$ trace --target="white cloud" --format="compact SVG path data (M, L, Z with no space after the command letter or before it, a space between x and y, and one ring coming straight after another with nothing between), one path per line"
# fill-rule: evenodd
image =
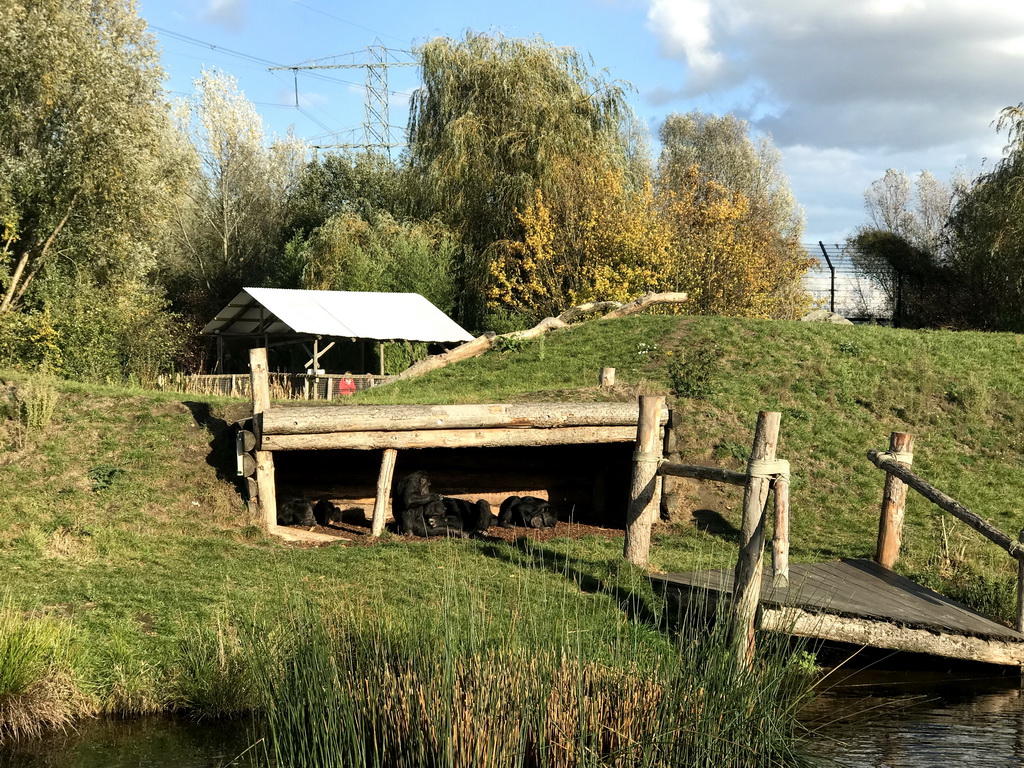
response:
M784 154L784 166L796 195L806 208L809 238L839 239L864 221L862 191L890 167L906 169L911 174L926 168L942 179L959 169L973 176L985 156L990 164L1000 156L1004 138L997 135L992 124L1002 107L1024 101L1019 69L1024 52L1024 5L995 0L740 0L648 0L648 26L658 39L662 55L679 60L686 68L682 85L652 90L646 98L669 108L735 113L771 135Z
M208 21L219 24L232 31L239 31L244 27L245 23L247 0L208 0L207 6L202 18Z
M811 0L649 0L648 23L658 38L664 55L681 59L687 67L685 84L677 91L662 91L658 100L706 98L730 89L737 98L769 103L772 116L759 122L781 142L822 147L876 147L901 148L943 145L988 128L1001 107L1020 101L1019 60L1024 50L1024 6L995 0L850 0L839 3ZM744 105L756 116L756 105Z

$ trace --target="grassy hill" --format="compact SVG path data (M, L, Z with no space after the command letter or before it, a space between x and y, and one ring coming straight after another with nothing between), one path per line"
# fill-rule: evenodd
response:
M52 718L40 713L44 694L25 682L22 705L39 722L61 723L60 713L135 712L181 707L216 713L252 705L244 693L218 694L210 681L232 679L222 650L240 616L264 615L288 605L298 596L400 626L425 620L422 608L488 613L478 631L502 638L514 627L563 626L567 609L595 631L627 634L635 644L658 646L661 634L627 619L619 608L624 596L656 613L657 604L640 575L621 564L621 540L599 538L501 546L483 541L425 542L390 536L373 547L292 548L266 538L253 526L231 481L232 448L221 428L246 411L244 402L57 383L10 372L3 376L7 401L0 453L0 571L5 593L0 624L0 649L35 648L20 669L60 668L64 687L51 683ZM797 561L873 554L883 474L863 457L868 448L884 449L891 430L916 434L915 467L924 477L1014 536L1024 522L1016 503L1023 495L1024 363L1019 336L993 334L907 331L800 323L652 316L588 322L530 343L457 364L421 378L362 393L353 402L459 402L621 399L709 382L705 398L677 398L679 453L689 461L738 468L744 463L758 409L783 412L779 456L792 462L792 556ZM1011 609L1015 567L1004 553L912 494L899 570L1006 617ZM652 567L664 571L733 564L740 491L682 486L672 523L659 525L652 554ZM32 430L18 426L15 389L59 390L49 422ZM695 371L681 363L708 349L721 351L717 363ZM612 391L595 387L600 366L617 367L619 383Z

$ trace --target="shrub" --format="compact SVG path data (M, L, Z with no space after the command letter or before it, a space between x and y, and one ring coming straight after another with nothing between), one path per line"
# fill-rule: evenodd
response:
M671 390L678 398L707 399L714 393L714 387L721 365L722 350L712 342L706 342L673 356L668 363L668 373Z

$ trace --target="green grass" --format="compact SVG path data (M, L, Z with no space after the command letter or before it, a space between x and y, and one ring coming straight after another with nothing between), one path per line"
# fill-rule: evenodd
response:
M660 603L621 561L621 541L595 537L516 546L475 542L421 542L389 537L374 547L293 549L256 533L233 486L222 477L231 472L233 446L216 431L196 421L231 421L245 413L244 401L62 383L48 424L36 428L22 447L0 442L0 570L13 612L58 624L66 634L64 665L79 695L60 699L68 711L142 712L184 707L214 714L248 707L253 689L221 685L238 677L222 656L238 616L274 616L298 593L324 607L398 623L444 609L443 579L456 568L469 591L465 621L503 638L523 625L523 614L556 625L567 607L583 610L590 628L620 622L623 603L637 607L632 614L657 618ZM1016 507L1024 492L1020 458L1024 442L1024 363L1021 337L1005 334L930 332L779 322L653 316L589 322L508 351L490 353L413 380L361 393L352 402L455 402L632 399L640 392L668 392L670 360L714 342L724 353L701 398L676 400L678 457L690 462L742 467L758 409L783 411L779 456L792 461L792 559L802 561L873 554L883 474L864 458L867 448L885 449L890 430L916 434L915 467L926 478L1013 536L1024 522ZM1004 618L1012 611L1014 564L1005 554L911 493L899 570ZM675 521L656 530L651 564L661 571L733 565L740 504L739 490L677 486ZM656 625L639 621L632 630L645 644L664 641ZM617 367L619 385L610 391L596 388L598 369ZM719 525L704 531L690 516L694 509L708 509ZM27 377L7 372L0 380L23 383Z

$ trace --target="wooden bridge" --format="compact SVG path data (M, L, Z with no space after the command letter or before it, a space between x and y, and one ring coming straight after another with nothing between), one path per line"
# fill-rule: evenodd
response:
M765 574L760 587L760 628L813 639L1010 666L1024 666L1024 634L981 615L874 562L861 559L791 565L788 584L773 584L770 572ZM718 600L730 600L733 592L733 571L711 570L698 572L651 575L651 581L667 598L677 612L684 612L696 605L713 610Z

